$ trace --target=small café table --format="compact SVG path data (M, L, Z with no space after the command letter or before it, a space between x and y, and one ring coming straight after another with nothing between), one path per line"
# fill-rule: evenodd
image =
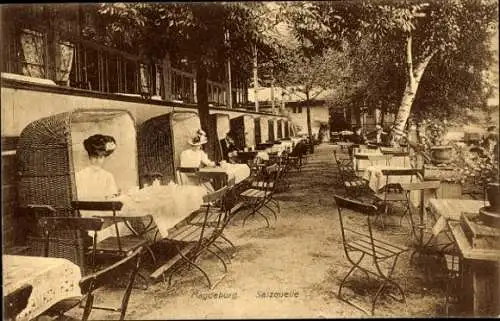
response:
M250 175L250 167L246 164L235 164L225 163L220 166L214 167L204 167L199 169L198 175L203 177L216 178L221 178L223 181L223 185L228 185L229 180L234 179L234 183L237 184L248 178Z
M3 289L4 295L11 293L26 284L32 285L33 289L28 301L28 305L18 316L16 320L20 321L33 319L41 314L56 303L64 299L81 296L81 291L79 286L79 282L82 277L81 271L79 266L66 259L58 258L12 255L2 255L3 265Z
M359 171L365 170L368 166L388 166L401 167L405 168L410 167L410 159L408 155L398 156L394 154L383 152L379 149L362 149L354 152L354 162L355 168ZM378 160L373 163L367 158L370 156L382 156L384 155L393 155L387 160Z
M402 183L408 183L412 182L412 177L408 175L400 175L402 176L390 175L388 181L386 176L381 172L384 170L389 170L408 169L411 167L386 166L368 166L365 170L362 176L363 179L368 181L368 185L370 189L377 193L381 189L385 186L387 180L389 184Z
M500 250L494 249L474 248L467 238L460 221L461 213L478 213L480 208L489 205L483 201L475 200L451 199L431 199L429 203L430 210L436 215L437 220L433 227L432 232L435 236L442 232L446 232L451 234L452 241L456 246L459 252L461 259L462 282L463 288L460 294L461 304L467 314L474 316L498 316L500 313L499 296L500 288L500 280L499 276L500 266Z
M138 213L145 216L151 216L158 230L159 236L161 238L168 236L169 230L188 216L194 211L198 210L203 203L203 197L207 192L205 187L197 185L180 185L173 183L165 185L152 186L135 191L121 196L115 199L123 202L123 207L118 216L128 217L137 217Z

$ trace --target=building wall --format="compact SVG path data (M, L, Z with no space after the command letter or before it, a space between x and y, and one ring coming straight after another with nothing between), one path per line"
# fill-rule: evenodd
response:
M66 89L62 90L57 88L46 90L38 90L19 88L3 87L1 93L1 100L2 104L1 113L1 133L2 137L14 137L18 136L26 125L35 120L57 113L67 112L79 108L87 108L124 109L130 111L135 119L137 126L146 120L175 110L179 111L183 110L190 111L196 110L196 106L192 105L192 107L180 106L162 101L151 101L145 102L143 99L134 97L123 97L111 94L85 93L81 90ZM245 114L250 114L256 117L267 114L258 113L246 111L215 108L211 108L211 113L226 113L232 118L238 117ZM44 85L39 87L47 89Z
M319 131L320 122L324 123L329 121L329 111L327 106L314 106L310 108L311 114L311 121L312 133L317 135ZM300 133L307 133L307 111L306 107L302 107L302 112L298 112L301 110L298 107L287 107L288 114L294 125L300 126ZM294 113L294 108L296 109Z

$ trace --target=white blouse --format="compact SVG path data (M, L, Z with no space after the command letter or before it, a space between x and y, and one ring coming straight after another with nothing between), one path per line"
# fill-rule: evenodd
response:
M89 165L75 174L76 181L78 200L101 201L107 199L118 193L118 189L113 174L98 166Z
M83 201L100 201L109 200L116 195L119 191L114 178L113 174L98 166L90 165L75 174L77 192L78 200ZM102 230L97 233L99 241L105 239L108 237L116 236L115 227L112 225ZM111 216L113 214L99 211L82 211L80 212L83 217L102 216L107 215ZM132 234L130 230L122 223L118 223L119 233L123 236ZM93 232L89 232L89 236L93 236Z
M201 165L210 166L214 166L215 164L211 161L209 159L207 154L202 150L198 150L186 149L181 153L180 158L180 166L183 167L200 167Z

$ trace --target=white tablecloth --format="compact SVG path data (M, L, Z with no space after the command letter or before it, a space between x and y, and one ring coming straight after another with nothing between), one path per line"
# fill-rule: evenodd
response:
M282 151L288 150L290 153L293 150L294 144L292 140L283 140L285 141L281 141L281 147Z
M265 151L259 151L256 156L257 157L265 161L268 161L269 159L269 152Z
M168 231L194 211L200 208L203 202L203 197L207 192L206 188L202 186L192 185L179 185L172 183L167 185L155 186L147 187L131 193L120 196L117 200L121 200L124 205L119 215L124 216L131 216L152 215L154 221L159 231L160 236L164 237L168 236Z
M292 137L290 138L294 147L295 146L301 141L305 139L302 137Z
M381 173L383 169L407 169L408 167L383 166L369 166L364 172L362 178L369 182L369 186L373 191L377 192L386 185L387 177ZM388 182L390 184L399 183L403 183L418 182L417 177L412 177L408 175L397 176L395 175L390 175Z
M265 150L268 152L271 153L278 153L279 156L282 152L287 150L288 148L291 153L293 147L291 141L284 141L286 142L281 142L281 144L275 144L271 147Z
M229 163L222 166L225 171L227 172L229 179L234 176L235 180L236 185L237 184L246 179L250 176L250 169L248 165L246 164L229 164Z
M81 291L78 283L82 277L80 267L66 259L11 255L2 255L3 261L3 291L5 295L14 291L25 284L31 284L33 289L26 308L20 313L16 320L29 320L34 318L44 312L54 304L64 299L81 295Z
M208 168L204 168L200 169L200 172L206 172L223 173L227 174L229 180L235 177L235 183L237 184L250 176L250 167L246 164L239 164L223 163L220 167Z
M151 215L158 229L160 238L168 236L168 230L174 226L191 213L199 208L203 202L203 197L207 192L206 187L195 185L178 185L174 183L166 185L151 186L141 189L135 189L121 195L113 199L122 202L123 206L121 211L117 212L117 216L137 217ZM116 235L114 226L111 226L98 232L98 236L99 240ZM123 236L134 234L122 223L118 224L120 235ZM81 212L83 217L95 216L96 212L85 213ZM112 212L101 212L96 215L103 216L112 216ZM149 220L145 218L146 225Z
M388 163L384 160L379 160L371 162L370 160L366 159L360 159L355 156L365 157L372 156L380 156L384 155L378 150L374 149L373 150L367 149L368 150L363 150L354 153L354 163L358 171L359 170L364 170L370 166L386 166L403 167L407 168L410 167L410 160L408 156L394 156L389 159Z

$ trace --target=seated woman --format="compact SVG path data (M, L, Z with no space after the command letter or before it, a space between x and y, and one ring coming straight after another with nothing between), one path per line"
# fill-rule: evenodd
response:
M180 158L180 167L185 168L198 168L206 166L207 167L215 167L216 164L209 159L207 154L201 149L202 145L207 143L206 133L199 128L194 136L190 138L188 142L191 146L191 148L185 150L181 153ZM199 178L195 175L190 175L186 173L180 172L179 176L181 184L193 185L197 185L201 184L205 186L209 190L213 191L213 188L209 182L201 182Z
M119 195L119 190L116 184L113 174L102 168L106 158L110 156L114 151L116 147L116 140L111 136L96 134L85 139L83 143L85 149L88 155L90 164L75 174L77 192L78 200L85 201L106 201ZM114 226L111 226L99 232L99 238L104 239L110 236L115 236ZM81 211L81 215L86 217L93 216L100 216L105 215L104 212L96 211ZM120 235L126 235L131 233L123 223L118 223Z
M106 157L110 156L114 151L116 147L116 140L111 136L96 134L85 139L84 143L84 147L88 154L90 164L75 174L78 198L82 200L104 200L118 195L118 188L112 174L102 168Z

